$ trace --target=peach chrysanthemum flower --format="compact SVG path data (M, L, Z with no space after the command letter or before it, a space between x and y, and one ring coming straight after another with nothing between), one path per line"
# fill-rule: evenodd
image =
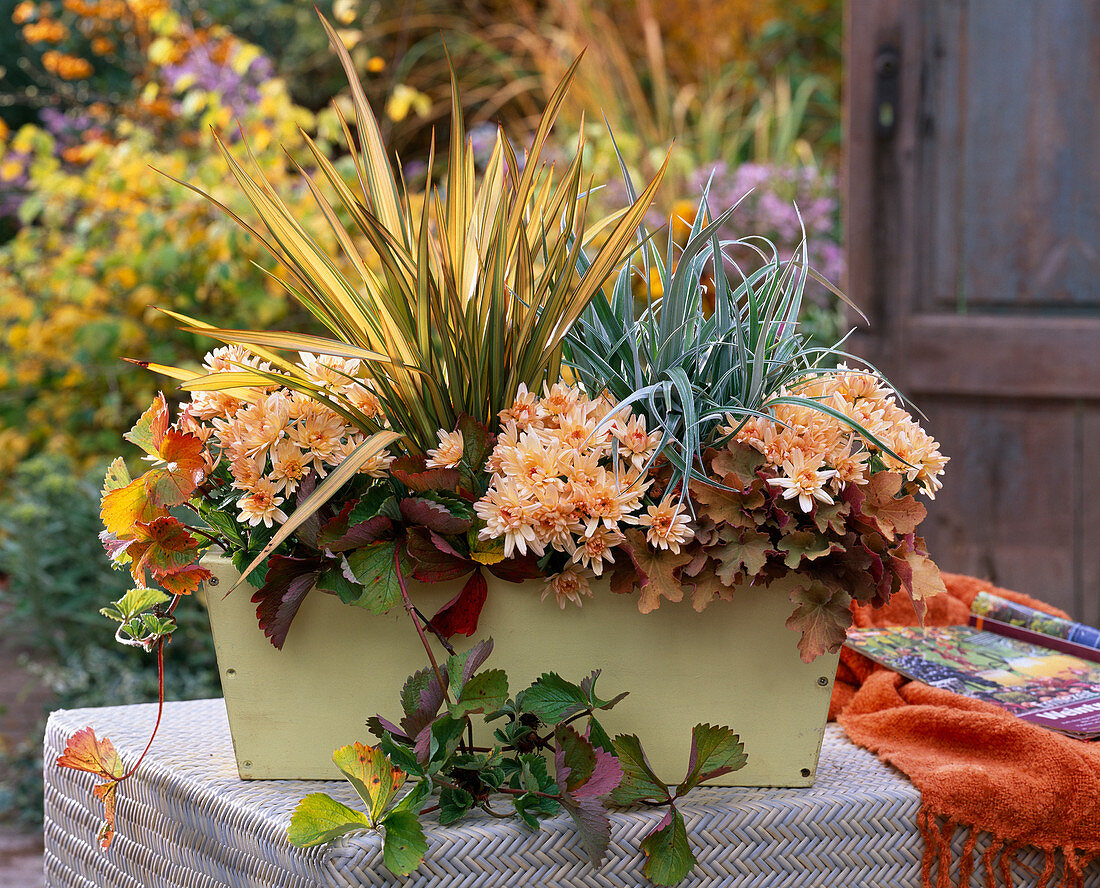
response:
M289 411L289 399L283 392L273 392L255 403L241 409L234 418L236 423L240 449L247 456L264 456L272 445L284 437L290 420Z
M613 549L625 540L623 534L616 529L610 529L600 526L589 529L579 541L577 548L572 557L573 562L581 564L597 576L602 575L605 562L614 563Z
M655 548L668 550L679 555L680 547L693 539L694 533L689 524L689 518L679 503L673 503L671 497L666 495L659 505L648 507L645 515L639 517L638 523L647 528L646 537L648 543Z
M475 503L475 512L486 525L479 533L479 539L487 540L504 537L505 557L512 557L515 551L526 555L528 547L538 555L544 554L544 547L537 537L531 519L535 504L520 494L513 479L497 476L487 494Z
M782 498L787 499L798 498L799 504L804 512L811 512L815 499L826 504L832 504L833 500L825 488L825 484L835 474L835 470L821 468L822 463L818 456L807 461L801 450L793 449L781 467L786 476L768 479L769 484L783 488Z
M551 417L557 417L567 413L577 405L581 397L581 392L575 387L558 382L548 388L544 382L544 395L540 402L544 415Z
M237 489L249 491L255 488L263 476L265 460L252 457L243 456L231 459L230 470L234 480L231 486Z
M240 509L239 520L253 526L257 525L261 522L267 527L272 527L273 520L277 519L281 524L287 520L286 514L278 507L284 502L284 498L278 495L274 482L266 478L260 478L250 492L237 502Z
M427 466L435 468L457 468L462 461L464 450L464 440L463 433L459 430L448 432L441 430L438 433L440 444L437 448L428 450Z
M565 551L571 554L576 550L573 535L581 532L583 527L577 516L576 510L570 496L559 486L547 485L537 494L537 504L531 514L531 518L536 536L542 544L551 546L559 551Z
M303 477L309 472L310 458L291 441L284 440L277 443L271 451L272 470L269 477L276 483L277 489L288 494L295 493Z
M641 470L653 454L660 443L661 435L657 433L647 434L646 425L646 419L644 415L633 415L627 423L617 423L612 432L620 443L619 454L622 459L627 462L636 470Z
M308 452L315 468L321 477L325 477L324 463L335 464L342 454L341 445L346 428L342 418L333 411L320 404L313 403L307 407L304 406L298 422L289 430L289 437L301 449Z
M375 418L382 415L382 405L378 397L362 383L356 382L345 387L342 392L343 396L355 407L369 418Z
M327 355L316 355L304 352L299 352L300 361L299 366L305 371L308 378L319 386L338 389L342 389L354 382L360 368L360 361L356 359L345 359L337 356Z
M503 426L513 420L520 430L524 430L541 418L543 413L537 397L534 393L530 393L525 384L521 383L511 407L501 410L498 415Z
M512 448L505 448L500 458L500 464L502 473L516 480L521 492L535 494L548 484L555 482L563 472L561 447L556 440L543 441L539 435L532 431L521 432L517 445Z
M588 573L570 564L565 567L561 572L548 577L541 599L545 600L552 592L560 608L564 610L568 602L572 602L578 607L582 606L581 597L592 597L592 591L589 584Z

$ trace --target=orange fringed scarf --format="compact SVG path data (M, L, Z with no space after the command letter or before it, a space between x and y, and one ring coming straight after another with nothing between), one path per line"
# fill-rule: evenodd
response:
M996 888L998 871L1003 884L1012 888L1012 863L1018 850L1032 844L1045 852L1045 869L1036 875L1036 888L1047 888L1057 873L1057 886L1082 886L1085 866L1100 854L1100 743L1074 740L1020 720L996 706L905 679L844 648L830 711L852 741L903 771L921 792L920 827L926 843L922 871L924 888L951 886L952 838L958 828L968 831L956 883L967 887L975 866L974 851L980 831L990 834L993 840L982 856L986 886ZM986 590L1059 616L1066 614L1041 602L970 577L943 574L949 594L930 602L927 625L966 624L972 601L979 591ZM916 616L903 595L878 612L862 607L855 611L856 626L916 625Z

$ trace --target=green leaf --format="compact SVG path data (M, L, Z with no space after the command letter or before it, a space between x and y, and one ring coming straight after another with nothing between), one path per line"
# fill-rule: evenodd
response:
M448 825L461 819L475 804L474 796L463 788L457 788L445 787L441 789L439 801L439 821L441 825Z
M432 783L430 779L421 779L414 785L412 789L393 806L392 811L408 811L418 815L427 799L432 795Z
M436 773L454 753L458 746L466 725L465 720L452 717L449 713L445 713L431 723L427 773Z
M629 692L623 692L608 700L604 700L595 695L594 687L596 682L603 670L596 669L580 682L580 688L586 696L592 709L610 710L627 696Z
M784 562L788 568L797 569L803 560L812 561L829 553L832 548L831 542L824 536L811 531L795 531L783 537L777 545L778 549L786 554Z
M387 815L382 822L385 832L383 843L383 863L392 874L401 877L409 875L420 865L428 848L426 838L416 814L411 811L395 810Z
M99 610L103 616L124 624L134 617L152 608L157 605L165 603L170 600L170 596L160 590L147 588L130 589L124 596L107 607Z
M688 842L686 827L682 815L674 807L670 807L668 813L655 830L650 833L641 843L641 849L647 858L642 871L648 879L657 885L668 886L677 885L691 873L697 861Z
M452 655L447 660L445 672L450 690L456 699L460 696L463 686L485 662L492 652L494 643L492 637L480 641L469 649Z
M593 715L589 720L589 738L595 748L600 749L612 754L616 752L611 738L598 720Z
M387 731L381 735L379 744L394 765L411 776L419 777L423 775L423 770L416 758L413 749L395 740Z
M611 794L611 801L617 805L629 805L644 801L668 801L671 797L665 784L656 776L646 758L640 742L636 735L617 735L613 742L615 754L623 771L623 776L618 786Z
M336 594L346 604L354 603L363 595L364 591L361 586L347 578L340 566L333 566L321 572L318 576L315 584L318 589Z
M348 603L364 607L378 615L385 614L402 601L401 591L395 566L396 543L391 541L372 544L353 551L347 557L349 569L363 587L358 598ZM401 567L403 576L411 576L411 566L406 555L402 552Z
M567 681L557 674L550 671L540 676L523 694L523 706L524 710L538 716L541 721L552 726L580 711L589 708L591 704L589 697L580 686Z
M459 718L470 713L481 712L491 712L503 706L508 697L507 676L503 670L486 670L475 675L463 686L459 697L451 711L454 717Z
M246 544L240 527L234 518L234 511L219 509L204 500L199 500L198 506L200 517L209 527L217 532L228 542L238 547L242 547Z
M296 847L303 848L322 844L354 830L371 828L371 824L366 815L339 802L324 793L311 793L301 800L292 815L287 832L287 840Z
M748 760L738 734L734 734L729 727L700 724L692 728L692 742L687 775L677 789L677 797L691 790L700 783L737 770L744 766Z

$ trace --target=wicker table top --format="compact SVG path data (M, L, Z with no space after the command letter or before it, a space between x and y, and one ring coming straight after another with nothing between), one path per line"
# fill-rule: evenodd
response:
M110 736L127 762L135 760L155 719L155 705L60 711L51 716L45 736L45 868L50 888L231 888L399 885L415 888L504 888L508 886L590 886L632 888L644 884L638 843L659 811L629 809L614 812L611 850L601 869L594 870L577 851L571 825L563 816L548 820L537 834L518 823L474 816L455 826L428 828L429 852L420 870L405 880L394 879L382 866L379 840L370 832L345 837L326 849L296 850L284 840L290 813L305 793L322 790L353 806L359 802L350 786L342 782L242 781L237 777L223 700L167 704L161 731L139 773L123 787L117 810L118 834L108 855L99 851L94 837L101 816L89 790L95 778L51 765L72 732L86 725ZM902 775L850 743L835 725L828 726L815 785L804 789L700 789L682 807L699 864L684 886L918 886L922 843L915 824L920 795ZM1022 855L1022 864L1033 868L1040 861L1038 853ZM1100 867L1092 866L1086 883L1100 885ZM1034 881L1021 869L1017 885ZM980 868L971 884L983 885Z

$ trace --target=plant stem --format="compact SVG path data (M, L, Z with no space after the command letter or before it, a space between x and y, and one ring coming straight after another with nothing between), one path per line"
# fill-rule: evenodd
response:
M163 713L164 699L164 676L163 653L164 637L158 641L157 648L158 680L158 712L153 731L141 755L131 768L117 781L122 782L134 774L146 756L159 729Z
M561 794L554 795L534 790L514 789L510 787L501 786L493 791L508 795L522 795L529 794L540 797L554 800L559 802L563 799ZM433 782L439 786L454 789L464 789L459 785L434 775L432 777Z
M450 706L451 702L447 684L443 678L434 654L426 637L420 621L417 617L417 612L410 599L400 565L400 556L401 548L399 540L395 547L394 559L395 571L405 608L416 629L427 655L436 678L439 683L446 701Z
M414 612L428 629L433 634L451 657L456 653L454 648L444 636L436 630L429 619L425 617L421 611L414 606Z

